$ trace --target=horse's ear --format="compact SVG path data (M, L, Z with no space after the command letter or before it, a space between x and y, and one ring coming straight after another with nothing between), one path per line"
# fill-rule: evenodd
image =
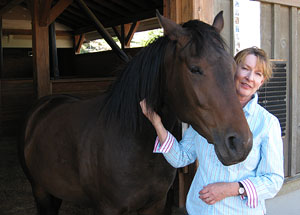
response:
M160 14L158 10L156 10L156 14L158 18L160 25L164 30L164 35L168 36L171 40L176 40L178 41L181 37L185 35L184 31L181 25L177 24L173 21L164 17Z
M215 27L216 31L219 33L221 32L224 26L223 11L220 11L216 16L214 19L213 24L212 26Z

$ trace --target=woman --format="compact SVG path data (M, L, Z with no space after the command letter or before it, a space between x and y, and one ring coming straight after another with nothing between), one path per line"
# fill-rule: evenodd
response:
M153 125L157 133L158 137L155 143L154 152L159 153L163 153L167 161L176 168L182 167L192 163L198 158L199 165L191 186L187 197L186 208L189 215L207 214L211 215L216 214L240 215L245 214L266 214L265 203L265 199L274 197L280 189L283 183L284 178L283 165L283 148L280 125L278 119L258 104L258 100L257 91L262 84L270 78L272 74L272 68L266 53L261 49L255 47L251 47L240 52L234 57L237 64L237 71L234 79L238 98L242 106L250 128L253 134L253 148L245 161L231 166L224 166L218 159L215 153L213 146L209 143L191 127L187 129L182 139L179 143L164 127L159 116L155 113L149 114L144 99L141 103L141 107L143 112Z

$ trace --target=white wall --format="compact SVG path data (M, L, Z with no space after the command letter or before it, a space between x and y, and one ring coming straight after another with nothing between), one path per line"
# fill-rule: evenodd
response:
M275 198L267 200L266 203L267 215L300 215L300 177L291 181L286 180L281 190Z

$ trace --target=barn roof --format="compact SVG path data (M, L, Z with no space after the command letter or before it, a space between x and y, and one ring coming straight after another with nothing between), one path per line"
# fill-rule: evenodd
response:
M98 19L105 28L109 28L119 26L119 25L141 21L137 31L147 30L159 27L158 22L156 18L155 11L157 8L162 14L163 8L163 0L80 0L85 3ZM56 19L55 21L64 25L72 29L73 34L80 34L95 31L96 29L93 22L84 12L78 3L78 0L43 0L50 2L52 8L59 3L66 2L64 3L72 2ZM26 18L22 13L29 13L29 8L28 1L22 0L2 0L0 3L0 15L3 15L3 18L8 17L20 17L20 19ZM13 9L20 6L25 10Z

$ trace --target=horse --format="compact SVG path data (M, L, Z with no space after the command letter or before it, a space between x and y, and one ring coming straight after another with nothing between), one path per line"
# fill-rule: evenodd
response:
M241 106L237 98L234 83L235 62L228 52L220 34L224 24L222 11L214 19L213 26L198 20L190 20L181 26L157 13L158 18L165 34L140 51L124 66L120 75L107 93L88 99L81 99L66 95L52 95L41 98L28 114L19 146L20 162L31 185L38 212L42 215L57 215L63 200L83 204L93 208L95 214L117 215L135 213L142 215L163 215L172 213L165 206L168 192L175 178L176 170L167 163L162 154L152 153L156 136L154 128L142 113L139 103L145 99L149 108L159 113L166 128L171 131L178 120L189 124L212 144L220 161L226 166L245 160L252 146L252 135L250 131Z

